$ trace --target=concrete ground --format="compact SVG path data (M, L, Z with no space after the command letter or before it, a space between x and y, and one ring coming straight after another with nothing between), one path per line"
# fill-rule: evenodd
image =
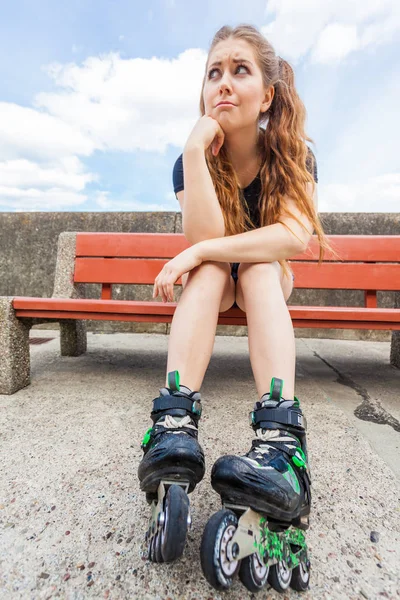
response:
M237 579L229 592L219 593L209 586L201 571L199 553L202 533L209 517L220 508L220 500L209 484L212 463L222 454L247 452L253 436L247 417L257 397L249 359L247 337L216 336L214 352L201 390L204 408L198 437L206 453L207 473L190 497L193 522L183 558L172 564L152 564L140 556L150 511L138 484L137 469L142 453L139 445L150 422L151 401L165 382L168 336L153 334L88 334L88 352L80 357L59 357L58 331L31 330L31 337L56 338L41 345L31 345L32 385L11 396L0 395L0 599L64 599L244 600L252 598L355 599L400 598L400 524L400 371L389 365L389 343L297 338L297 394L308 421L308 443L312 476L312 501L311 526L307 533L312 567L309 592L299 594L291 590L282 596L268 588L252 596Z

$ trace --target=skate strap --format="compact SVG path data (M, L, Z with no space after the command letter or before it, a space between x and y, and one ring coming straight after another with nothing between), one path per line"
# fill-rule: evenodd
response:
M170 395L157 398L153 400L153 409L152 414L171 409L183 409L192 413L200 417L202 411L201 400L193 400L189 398L181 396Z
M262 428L264 427L268 429L273 428L279 428L279 424L290 425L304 429L306 429L306 420L304 415L299 411L288 408L261 408L249 413L250 423L253 426L258 426Z

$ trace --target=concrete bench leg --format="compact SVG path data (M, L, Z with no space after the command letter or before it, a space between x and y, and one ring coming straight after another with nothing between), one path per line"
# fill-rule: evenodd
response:
M391 345L390 358L390 364L400 369L400 331L392 331ZM394 307L400 310L400 292L396 292L395 295Z
M12 305L13 297L0 297L0 394L4 394L11 395L30 384L30 361L29 338L30 325L15 317L15 312Z
M86 321L74 320L60 320L60 340L61 356L78 356L85 353L87 349L87 332Z
M390 359L390 364L400 369L400 331L393 331L392 334L391 346Z

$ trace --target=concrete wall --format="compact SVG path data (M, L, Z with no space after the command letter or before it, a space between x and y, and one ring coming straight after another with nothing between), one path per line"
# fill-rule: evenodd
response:
M181 212L121 212L101 213L34 212L30 213L0 213L0 296L28 296L47 297L52 296L58 237L62 231L86 231L182 233ZM321 213L321 218L326 234L380 234L391 235L400 233L400 215L384 213ZM326 305L363 306L363 293L354 291L310 290L294 290L288 304L297 305ZM170 324L90 321L88 325L88 331L105 332L146 332L169 333ZM390 333L349 330L337 330L295 329L296 337L333 337L347 339L361 339L390 340ZM113 299L136 299L151 300L152 286L148 285L128 286L113 287ZM218 325L217 335L247 335L247 327ZM379 307L394 307L394 294L390 292L378 293ZM100 285L86 285L87 297L98 298L100 294ZM51 323L35 326L41 329L54 329L58 324ZM179 299L182 286L175 286L175 301Z

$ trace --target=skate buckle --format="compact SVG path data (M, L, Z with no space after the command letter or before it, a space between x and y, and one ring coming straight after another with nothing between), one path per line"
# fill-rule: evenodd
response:
M199 400L195 400L192 405L192 412L197 415L201 416L202 412L202 406L200 401Z

